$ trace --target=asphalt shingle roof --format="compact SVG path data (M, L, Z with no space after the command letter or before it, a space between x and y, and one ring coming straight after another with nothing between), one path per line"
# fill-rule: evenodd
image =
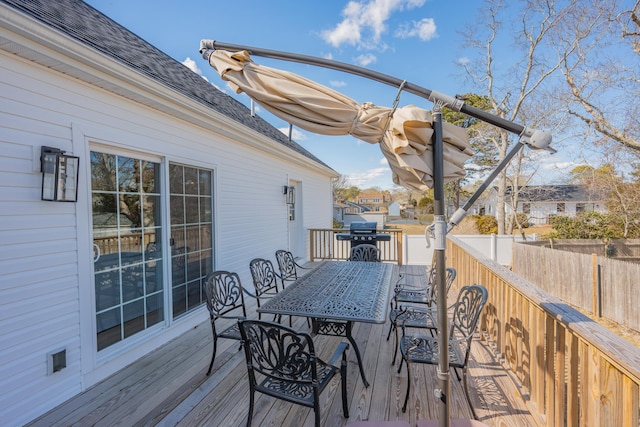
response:
M598 195L591 193L588 187L581 185L541 185L539 186L528 186L520 188L519 193L519 198L521 201L540 202L562 202L569 201L582 202L599 200ZM507 196L511 193L512 189L510 186L507 190Z
M276 141L324 166L330 167L295 142L288 139L284 134L257 115L252 117L249 110L239 102L219 90L191 70L97 10L80 0L0 0L4 3L81 42L162 84Z

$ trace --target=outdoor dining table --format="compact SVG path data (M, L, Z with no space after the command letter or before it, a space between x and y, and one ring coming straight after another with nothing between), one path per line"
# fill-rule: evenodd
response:
M322 261L308 273L301 277L258 308L258 312L279 315L301 316L311 318L314 324L314 331L322 334L346 336L355 351L361 376L365 387L369 385L365 375L359 349L351 333L354 322L377 323L384 323L386 319L393 268L393 264L376 262L340 261Z

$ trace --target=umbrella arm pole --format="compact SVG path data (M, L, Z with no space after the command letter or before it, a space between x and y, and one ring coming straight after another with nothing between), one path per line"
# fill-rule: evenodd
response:
M477 189L471 197L467 200L465 204L454 213L449 220L449 225L451 229L454 225L458 225L467 214L469 210L477 200L491 184L494 180L506 167L515 156L524 146L524 145L521 141L512 148L491 173Z

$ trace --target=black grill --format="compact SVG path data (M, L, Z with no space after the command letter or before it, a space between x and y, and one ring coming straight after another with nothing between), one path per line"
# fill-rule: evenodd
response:
M344 241L351 241L351 247L357 246L361 244L372 244L376 245L378 241L390 241L390 234L378 234L376 229L377 223L375 222L352 222L350 225L350 233L340 233L336 234L337 240Z

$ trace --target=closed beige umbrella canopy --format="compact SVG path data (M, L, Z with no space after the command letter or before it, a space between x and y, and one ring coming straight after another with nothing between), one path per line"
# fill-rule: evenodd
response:
M266 109L278 117L309 132L326 135L350 135L370 143L378 143L392 170L394 184L423 191L433 186L433 153L431 137L433 133L431 113L411 105L398 108L379 107L371 103L360 104L354 100L336 91L293 73L259 65L252 61L247 51L232 52L216 49L209 57L209 63L237 93L244 92ZM445 182L464 177L463 163L473 155L465 129L443 122L444 159L443 170Z

